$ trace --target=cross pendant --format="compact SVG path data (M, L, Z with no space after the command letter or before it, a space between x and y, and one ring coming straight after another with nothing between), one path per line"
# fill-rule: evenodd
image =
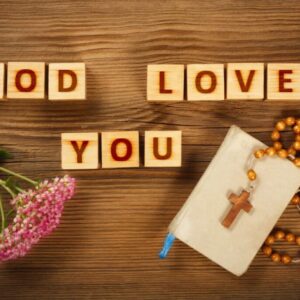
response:
M222 225L227 228L229 228L234 221L237 216L240 212L242 210L246 211L248 214L252 208L253 207L249 201L249 199L250 193L244 190L243 190L241 194L238 197L236 194L232 193L229 197L229 201L233 204L230 211L222 222Z

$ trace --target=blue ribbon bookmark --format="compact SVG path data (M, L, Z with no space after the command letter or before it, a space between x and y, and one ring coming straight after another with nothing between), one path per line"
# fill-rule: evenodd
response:
M175 239L175 236L173 234L169 233L168 233L165 239L163 247L159 254L159 257L162 259L166 258L166 255L167 257L169 251L172 246Z

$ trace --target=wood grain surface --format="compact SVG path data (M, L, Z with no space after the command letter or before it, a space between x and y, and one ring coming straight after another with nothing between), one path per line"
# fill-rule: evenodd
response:
M139 130L143 141L144 130L183 130L183 166L179 168L147 168L114 170L70 171L78 180L77 196L66 205L61 225L55 233L41 242L26 258L0 265L0 299L300 299L299 264L287 267L275 264L259 253L247 273L242 278L236 278L180 242L176 242L167 260L159 260L157 255L163 241L169 223L185 201L212 158L231 124L235 124L269 144L269 134L275 121L284 116L300 115L299 102L258 102L254 101L190 102L160 104L146 102L146 65L153 63L296 62L300 62L300 2L275 0L208 1L98 1L88 0L8 1L0 0L0 61L33 61L60 62L84 61L87 65L87 92L88 102L62 103L39 100L11 100L0 103L0 144L15 155L6 165L12 169L36 178L53 176L66 173L60 169L60 132ZM295 208L289 207L278 224L300 235L300 218Z

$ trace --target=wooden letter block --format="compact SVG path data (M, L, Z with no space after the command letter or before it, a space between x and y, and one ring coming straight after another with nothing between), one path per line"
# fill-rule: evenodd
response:
M145 167L181 167L181 146L182 148L181 139L181 131L145 131Z
M161 65L148 65L147 74L147 100L154 101L182 101L184 98L184 65L173 65L163 64Z
M45 62L8 62L7 83L7 99L45 99Z
M49 91L48 96L49 100L86 100L86 78L85 63L49 63Z
M99 147L98 140L98 133L62 133L61 138L62 147L61 150L62 165L62 169L97 169L99 162L99 155L98 151Z
M139 167L139 131L122 131L120 132L103 132L101 137L102 141L102 168L126 168Z
M272 63L268 64L267 71L268 80L267 91L267 96L268 100L300 100L300 64L296 63Z
M227 66L227 99L232 100L241 99L248 100L253 100L255 99L260 100L264 99L264 63L229 63Z
M0 99L3 99L4 97L4 79L5 71L5 67L4 63L0 63Z
M187 88L188 100L193 101L219 100L224 100L225 95L224 84L224 64L192 64L187 66Z

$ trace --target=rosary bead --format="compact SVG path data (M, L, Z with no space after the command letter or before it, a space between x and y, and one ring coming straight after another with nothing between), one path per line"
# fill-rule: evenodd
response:
M296 150L292 147L291 146L288 150L288 154L294 156L296 155Z
M299 235L296 239L296 244L300 246L300 237Z
M275 233L275 239L277 240L281 240L285 238L285 233L283 231L279 230Z
M295 205L298 205L300 202L300 198L298 194L296 194L296 196L295 194L291 200L291 203Z
M288 233L285 238L286 238L286 241L291 243L294 242L295 242L296 238L294 234L290 233Z
M284 149L282 149L278 151L278 156L282 158L287 158L288 154L288 152Z
M295 137L296 142L297 141L300 141L300 134L297 134Z
M281 260L283 264L287 264L291 263L292 260L290 256L286 254L284 255L282 255Z
M282 143L281 143L277 141L275 143L274 141L273 147L276 149L274 150L278 150L282 149Z
M259 150L258 150L254 152L254 156L258 159L263 157L265 153L266 152L262 149L261 149Z
M293 143L293 148L296 150L300 150L300 141L297 141Z
M271 135L271 139L274 141L276 141L280 139L280 132L278 130L274 130Z
M272 235L268 236L268 237L265 242L267 245L270 245L274 243L275 241L275 239L273 235Z
M263 252L266 256L270 256L272 253L272 248L268 246L264 245L266 246L263 246L262 250Z
M295 158L293 161L296 166L299 167L300 167L300 158Z
M294 126L293 129L296 134L299 134L300 132L300 124L299 126L298 124Z
M295 124L296 120L294 117L287 117L285 121L288 126L291 126Z
M270 147L266 149L266 153L270 156L271 156L275 155L276 151L275 148L271 147Z
M273 253L271 256L272 261L275 262L280 262L281 261L281 257L279 253Z
M250 169L250 171L249 169L247 173L249 180L254 181L256 178L256 174L254 170L252 169Z
M282 131L285 130L286 126L285 122L284 121L280 121L276 123L276 126L275 126L278 131Z

